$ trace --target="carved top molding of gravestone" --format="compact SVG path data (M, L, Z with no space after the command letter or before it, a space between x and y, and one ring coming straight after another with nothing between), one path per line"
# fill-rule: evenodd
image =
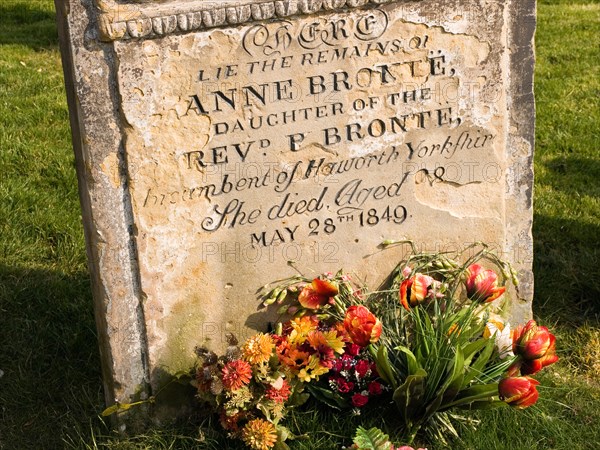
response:
M282 18L316 13L324 11L332 12L365 6L374 6L387 3L394 3L401 0L160 0L132 0L128 1L108 0L94 0L100 11L99 22L99 36L102 41L109 41L152 38L222 26L233 26L254 21Z

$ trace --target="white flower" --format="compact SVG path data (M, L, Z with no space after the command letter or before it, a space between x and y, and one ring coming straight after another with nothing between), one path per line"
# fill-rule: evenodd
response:
M270 384L275 389L280 390L283 386L284 382L284 378L280 376L277 380Z
M512 349L513 345L510 326L509 322L505 323L499 322L495 320L491 320L485 325L490 337L495 336L495 346L499 354L500 359L505 359L514 356Z

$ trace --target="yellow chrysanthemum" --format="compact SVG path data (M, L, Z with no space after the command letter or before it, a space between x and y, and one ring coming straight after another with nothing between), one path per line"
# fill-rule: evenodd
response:
M311 331L315 331L317 329L318 321L317 319L311 316L304 316L302 317L293 319L290 323L292 330L289 335L288 339L290 343L295 344L300 344L304 342L308 336Z
M271 336L267 334L260 333L248 339L244 344L242 348L242 358L251 364L260 364L269 361L275 348L274 342Z
M334 350L335 352L340 354L344 353L344 348L345 344L341 337L337 333L334 329L330 331L323 332L323 335L328 346Z
M253 450L267 450L273 447L277 439L277 434L275 426L272 423L262 419L255 419L248 422L245 426L242 432L242 437L245 443Z
M318 379L319 376L329 372L329 368L322 365L320 360L317 355L311 355L308 360L308 364L304 368L300 370L297 376L299 379L305 382L309 382L313 379Z

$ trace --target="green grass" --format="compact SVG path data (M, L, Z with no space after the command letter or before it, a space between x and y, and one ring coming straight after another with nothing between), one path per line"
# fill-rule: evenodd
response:
M62 448L64 436L80 427L88 427L89 420L102 407L99 366L81 223L61 67L58 51L53 9L50 3L4 2L0 4L0 153L0 368L5 373L0 380L0 449Z
M535 245L536 300L543 314L559 314L562 319L579 321L591 316L597 318L600 308L600 260L598 246L600 235L599 213L600 209L600 111L600 50L597 39L600 28L600 4L584 5L540 7L541 21L537 36L538 63L537 67L536 94L538 121L535 162L536 184L534 233Z
M103 408L100 369L67 112L52 1L4 0L0 5L0 227L0 387L0 449L106 448L110 449L237 448L206 426L200 428L184 424L178 429L148 431L148 435L125 438L116 436L97 416ZM505 410L478 415L482 421L476 433L465 430L452 449L595 449L600 441L600 260L600 46L600 3L586 1L539 1L536 80L537 122L535 213L534 225L535 315L557 331L561 361L543 376L542 400L531 410L520 412ZM327 412L304 412L291 417L290 426L297 432L311 432L312 439L295 442L293 449L339 449L340 437L352 434L357 421ZM375 415L361 418L377 424Z

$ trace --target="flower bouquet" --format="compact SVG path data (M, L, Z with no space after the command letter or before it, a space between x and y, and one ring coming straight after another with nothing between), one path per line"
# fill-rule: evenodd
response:
M470 410L503 407L527 408L538 400L537 381L530 377L557 360L554 335L532 320L513 329L503 316L508 283L518 284L512 268L483 247L470 249L471 255L426 254L414 252L394 269L384 285L372 292L342 272L325 274L314 279L297 276L264 287L262 300L265 307L276 308L280 316L271 333L253 336L240 346L231 335L227 351L221 357L204 348L196 349L199 357L195 378L199 398L211 405L230 436L242 439L251 449L287 448L286 440L296 437L283 425L286 413L302 404L311 396L327 407L348 410L356 414L372 405L389 410L394 422L388 425L410 445L421 430L430 441L446 442L449 436L457 436L456 423L472 423L465 415ZM395 449L380 431L359 429L354 448ZM368 436L379 436L381 445L367 444Z
M405 436L410 443L422 427L426 427L430 437L445 443L447 434L459 437L452 423L464 419L454 411L492 408L510 405L521 409L533 405L538 397L535 380L518 375L532 375L544 367L557 361L554 336L544 327L538 327L533 320L513 330L501 314L505 305L505 292L509 281L516 286L518 282L512 268L484 248L460 264L444 255L434 254L414 254L394 269L390 291L375 293L367 304L382 321L386 332L382 336L379 347L373 349L380 372L393 391L392 398L403 422ZM484 263L502 273L502 282L496 270L483 268ZM398 292L400 307L394 296Z

